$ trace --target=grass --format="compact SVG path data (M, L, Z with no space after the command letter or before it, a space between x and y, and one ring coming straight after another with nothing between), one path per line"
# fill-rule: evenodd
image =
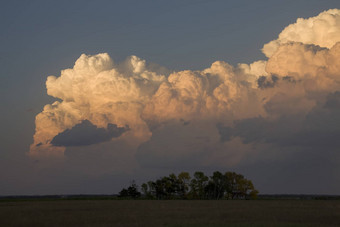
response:
M202 201L188 201L178 200L168 201L146 200L63 200L47 201L40 200L36 201L5 201L0 203L0 226L227 226L336 226L340 224L340 200L287 200L225 201L227 200L215 201L208 200Z

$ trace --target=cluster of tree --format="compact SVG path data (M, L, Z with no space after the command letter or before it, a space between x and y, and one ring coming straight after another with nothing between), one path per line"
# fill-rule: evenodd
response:
M141 193L138 191L138 187L135 183L134 180L131 185L126 189L124 188L120 191L119 196L120 197L126 197L135 198L133 199L141 197Z
M150 199L256 199L258 192L254 187L253 183L242 175L234 172L227 172L223 174L219 171L215 171L212 176L208 177L202 172L195 172L193 178L191 178L189 172L182 172L177 176L174 174L170 174L169 176L165 176L155 181L150 181L141 185L141 189L145 198ZM126 197L137 198L141 196L141 194L138 190L138 186L133 182L132 185L126 189L124 188L119 194L120 197Z

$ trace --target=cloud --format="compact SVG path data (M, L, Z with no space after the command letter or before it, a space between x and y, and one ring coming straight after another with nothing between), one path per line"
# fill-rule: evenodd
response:
M115 124L118 128L129 124L130 131L123 135L124 139L128 137L141 144L149 140L152 134L150 130L151 127L168 121L181 119L186 122L195 119L213 118L215 122L218 119L224 119L226 115L235 118L260 114L263 109L257 103L255 96L249 97L255 93L256 80L253 75L244 72L243 67L234 67L225 62L220 61L213 63L211 67L202 71L193 71L187 70L178 72L174 72L169 75L161 75L156 72L151 71L145 61L133 56L122 63L114 64L108 54L100 54L93 56L81 55L72 69L62 70L60 77L48 76L46 84L48 94L61 100L45 106L43 111L36 116L36 132L34 136L34 143L31 147L30 155L46 155L64 152L64 148L50 142L59 134L70 129L84 120L88 120L97 127L103 128L110 124ZM254 106L253 111L244 111L233 117L233 109L240 108L246 108L249 99L253 99Z
M233 127L225 127L221 125L217 126L221 137L221 141L230 141L234 137L240 137L244 143L267 143L276 145L280 147L295 146L318 150L333 149L340 147L340 141L336 138L340 138L340 130L338 126L340 121L340 92L336 90L336 92L329 94L323 102L318 104L315 108L306 115L298 115L282 116L277 119L265 119L261 117L241 120L235 122Z
M278 79L278 77L274 75L271 75L271 77L261 76L258 78L257 83L259 88L265 88L274 87Z
M279 34L278 39L272 41L264 45L262 51L267 57L271 57L276 51L280 45L285 44L291 42L298 42L306 44L311 44L316 45L322 47L330 48L337 42L339 42L340 36L340 9L331 9L321 13L317 16L306 19L302 18L297 19L296 23L292 24L288 26Z
M78 146L94 157L99 146L112 155L114 164L107 163L108 168L128 168L126 162L136 168L165 168L174 169L189 166L193 168L216 166L223 168L251 165L269 160L301 158L300 154L309 151L319 154L323 148L328 149L325 155L334 155L339 143L337 139L340 135L339 126L340 62L339 10L333 9L308 19L301 19L284 29L277 39L265 45L263 51L268 55L268 60L255 61L251 64L240 64L233 66L223 61L213 62L211 66L202 70L171 71L134 56L128 57L124 62L116 63L105 53L94 55L81 55L72 68L62 70L59 77L49 76L46 83L47 93L59 100L44 107L43 111L36 116L36 129L33 143L28 154L35 157L46 156L63 156L65 150L78 151ZM66 152L65 154L79 159L85 152ZM110 142L113 137L116 143Z
M120 64L115 64L108 54L101 54L90 56L84 54L79 57L72 69L66 69L61 71L61 77L49 76L46 81L47 93L52 96L61 100L45 106L43 111L36 116L36 131L34 137L34 142L31 146L29 155L43 155L47 156L62 155L66 147L54 146L51 143L54 137L63 132L72 128L86 119L99 128L105 128L110 124L118 125L116 127L125 127L126 124L132 129L125 135L141 142L148 140L150 133L148 127L145 122L141 117L141 113L144 105L151 97L165 79L165 75L160 75L147 69L145 61L135 56L131 56L124 62ZM38 148L36 144L42 144Z
M128 128L120 127L115 126L117 125L112 124L108 124L107 129L103 128L98 128L89 121L85 120L70 129L66 129L64 132L60 133L53 138L51 142L52 146L62 146L66 147L75 146L83 146L95 144L103 142L109 141L113 138L121 136L124 132L128 130Z
M47 93L59 100L45 106L42 112L36 115L34 141L30 147L29 156L40 161L39 165L49 166L46 156L53 161L58 160L56 165L65 166L67 162L58 162L66 156L69 164L68 170L84 173L94 176L113 173L146 176L179 171L212 170L218 169L222 171L232 170L239 171L265 186L259 190L270 191L272 186L267 183L280 185L284 182L293 182L305 192L313 192L315 180L322 182L322 186L314 187L321 192L338 191L340 154L338 150L340 131L338 126L340 122L340 25L339 20L340 10L333 9L307 19L298 19L296 23L288 26L281 32L277 39L264 45L263 51L269 59L256 61L250 64L239 64L234 66L222 61L213 62L210 67L202 70L172 71L132 55L122 62L114 62L107 53L92 55L82 54L71 68L62 70L59 76L48 76L46 83ZM296 188L291 187L287 192L296 192ZM332 185L331 190L324 185Z

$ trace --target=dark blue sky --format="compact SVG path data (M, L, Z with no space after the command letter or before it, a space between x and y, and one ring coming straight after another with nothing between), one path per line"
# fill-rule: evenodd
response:
M52 1L48 0L34 1L13 1L1 1L0 8L0 92L2 99L0 136L1 142L0 181L8 183L4 189L0 188L0 194L55 193L59 191L63 193L76 193L77 187L63 187L70 179L63 181L65 173L60 170L51 171L51 175L38 176L26 154L32 141L35 115L41 111L44 105L56 100L46 94L45 82L48 75L59 75L61 70L73 66L75 60L82 54L94 54L106 52L116 61L121 61L132 54L172 70L194 69L204 69L217 60L223 60L235 65L239 63L247 63L266 58L260 51L264 44L275 39L285 26L295 22L298 17L310 17L330 8L340 8L340 0L261 0L257 1L247 0L192 0L182 1L155 0L77 1ZM39 182L46 178L50 178L53 174L59 175L56 178L58 190L40 187ZM107 176L101 176L93 180L103 185L107 184ZM88 192L101 193L101 188L97 186ZM80 186L92 182L91 178L79 183ZM30 177L34 179L35 185L28 186ZM72 179L82 176L75 173Z

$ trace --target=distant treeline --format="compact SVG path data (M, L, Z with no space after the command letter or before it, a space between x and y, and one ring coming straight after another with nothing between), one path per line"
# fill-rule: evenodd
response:
M326 195L308 194L260 194L262 195L258 195L258 199L265 200L340 200L340 196L338 195Z
M194 174L192 179L188 172L182 172L177 176L174 174L170 174L169 176L165 176L155 181L148 181L147 183L143 183L140 187L141 191L140 193L139 188L134 182L127 188L123 188L119 193L119 197L128 198L138 198L142 197L148 199L257 199L258 192L254 187L253 183L242 175L234 172L225 172L224 174L218 171L215 171L212 176L208 177L202 172L197 171Z
M121 197L117 194L72 194L68 195L20 195L4 196L0 196L0 202L12 202L19 201L17 202L30 201L47 201L70 200L119 200L130 199L133 197ZM264 194L260 194L257 196L257 200L340 200L340 195L320 195L290 194L272 194L268 195ZM138 199L148 199L142 196Z

